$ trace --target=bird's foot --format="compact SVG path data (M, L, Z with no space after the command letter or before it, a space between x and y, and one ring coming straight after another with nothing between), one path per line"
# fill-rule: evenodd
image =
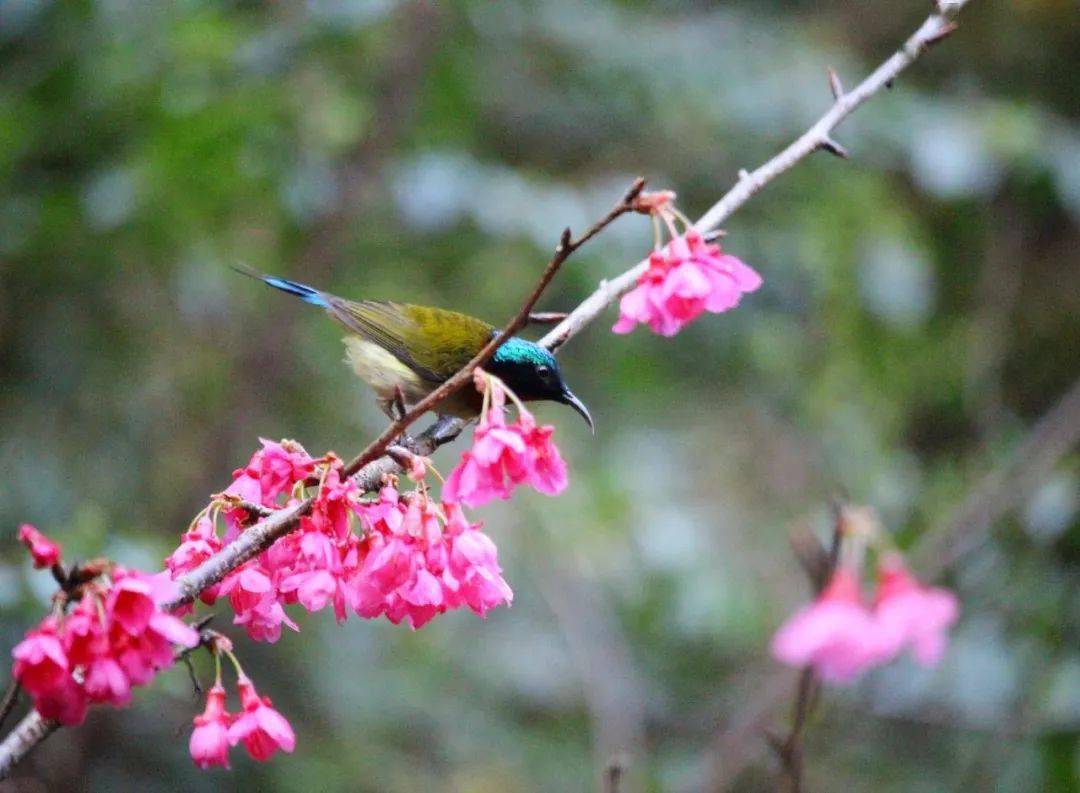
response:
M451 442L459 436L464 428L465 422L452 416L444 415L439 415L435 423L429 431L433 442L437 446Z
M399 421L404 418L407 412L405 401L405 396L402 387L399 385L396 386L393 398L390 400L388 412L393 421Z

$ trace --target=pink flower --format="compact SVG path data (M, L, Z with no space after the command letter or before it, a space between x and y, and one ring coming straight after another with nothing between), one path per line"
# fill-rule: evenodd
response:
M80 724L84 721L88 707L88 701L86 693L82 686L78 685L75 680L68 676L63 679L57 686L34 695L34 707L43 718L54 720L65 726L75 726Z
M519 407L519 419L507 426L503 406L503 385L491 378L492 404L477 426L471 448L461 455L461 460L448 477L442 492L443 501L450 503L462 503L474 508L495 499L508 499L516 486L526 482L542 493L555 495L565 490L567 483L566 466L550 437L555 429L550 425L538 427L531 413Z
M242 742L249 753L255 760L264 761L268 759L279 749L291 753L295 747L295 735L288 721L273 707L269 697L259 697L251 680L242 675L238 681L238 685L243 711L228 729L228 741L232 745Z
M263 447L252 456L247 466L234 472L234 481L224 493L266 506L277 506L276 500L280 494L289 492L294 484L310 475L314 469L315 461L307 455L299 445L291 441L275 442L260 438Z
M110 592L107 609L118 624L132 636L137 636L145 630L157 608L151 595L152 591L149 583L134 577L125 577L114 585Z
M306 609L311 612L319 611L331 602L338 589L337 579L325 569L297 573L285 579L279 587L279 591L285 594L296 592L296 600Z
M196 715L193 720L195 726L189 742L189 749L192 759L199 768L206 769L214 766L229 767L228 756L230 745L228 733L230 716L225 707L226 692L219 682L208 691L205 709L200 715Z
M59 545L47 537L30 524L21 524L18 533L19 540L25 544L30 551L35 568L47 568L59 563L61 556L61 549Z
M127 675L116 660L110 657L101 657L93 661L87 669L84 686L87 694L93 702L103 702L111 704L117 707L123 707L130 703L131 697L131 683Z
M553 425L535 426L531 414L525 414L519 420L525 432L526 443L531 452L531 462L528 481L537 491L550 495L556 495L564 491L568 485L567 467L558 450L551 439L554 429Z
M64 679L68 677L69 661L61 643L57 636L54 621L47 619L40 627L27 633L26 638L13 648L12 654L15 660L13 672L14 677L31 695L36 697L62 684Z
M493 541L479 529L479 524L470 525L459 508L448 503L445 507L449 520L447 528L451 547L447 568L443 575L451 603L463 602L479 615L484 617L490 609L503 604L509 605L513 599L513 592L502 576L497 560L497 550Z
M253 640L274 643L280 638L282 623L294 630L298 630L297 625L288 616L278 598L278 591L270 577L256 562L251 562L229 575L221 584L220 595L229 597L235 613L234 624L243 625Z
M949 590L922 586L909 572L899 554L889 554L882 558L879 567L879 586L876 599L875 612L877 623L887 645L895 654L910 646L917 661L924 666L935 666L943 656L947 643L947 631L957 620L959 609L957 598Z
M703 312L721 313L737 306L743 293L755 292L763 282L758 273L734 256L723 253L718 245L705 242L696 230L691 229L684 236L673 238L664 251L655 251L650 255L648 268L639 278L638 285L621 299L619 319L613 328L614 333L629 333L639 323L648 324L654 332L671 337Z
M794 667L812 666L824 680L834 682L849 682L869 668L881 663L889 657L888 648L884 646L876 621L863 602L858 581L854 572L841 566L815 602L797 612L774 634L771 650L777 660Z

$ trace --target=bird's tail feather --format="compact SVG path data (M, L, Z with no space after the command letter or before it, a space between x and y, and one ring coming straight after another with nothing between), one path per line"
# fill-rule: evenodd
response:
M244 274L262 281L272 287L300 298L309 304L328 309L329 304L321 292L307 285L294 281L261 273L244 265L233 265L233 269Z

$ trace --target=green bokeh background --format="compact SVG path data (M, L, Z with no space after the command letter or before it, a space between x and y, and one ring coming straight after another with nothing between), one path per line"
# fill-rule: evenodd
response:
M297 753L260 766L235 751L233 772L197 772L186 755L187 725L198 704L183 668L164 676L126 711L95 710L84 727L55 735L0 790L592 791L614 756L627 760L627 791L774 790L778 776L761 731L782 728L792 678L767 657L769 634L808 593L786 538L800 521L825 533L831 497L874 505L905 548L945 531L983 476L1001 466L1080 375L1080 133L1075 72L1080 33L1072 0L977 0L964 11L961 30L838 129L850 161L816 155L764 191L728 222L726 248L762 271L766 285L730 314L703 318L674 339L609 334L610 311L561 354L567 378L598 418L595 438L565 408L541 406L572 469L572 487L557 500L531 493L480 510L517 597L488 618L449 613L421 631L316 614L272 647L236 638L242 660L298 731ZM699 215L747 169L770 157L828 107L827 66L852 85L922 21L930 2L567 2L563 0L434 3L363 0L259 3L0 0L0 536L0 625L5 653L45 608L51 580L29 569L14 530L30 520L80 557L102 554L153 570L194 514L266 435L352 455L385 424L368 392L342 366L338 331L315 311L235 275L227 265L240 261L347 295L445 305L501 323L519 305L565 224L580 230L606 210L636 174L678 191L682 208ZM946 661L930 672L904 661L825 696L806 737L808 789L877 791L1074 790L1080 770L1080 460L1074 452L1002 485L1006 505L938 580L958 590L965 610ZM649 249L648 222L628 217L570 262L542 303L565 311ZM457 456L453 447L436 456L445 471Z

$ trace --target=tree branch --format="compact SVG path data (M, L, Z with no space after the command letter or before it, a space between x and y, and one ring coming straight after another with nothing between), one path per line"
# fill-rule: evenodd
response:
M844 157L847 152L831 138L832 131L857 108L889 84L932 45L952 33L957 27L950 19L970 0L939 0L934 11L899 49L852 90L845 94L838 77L832 69L827 76L830 89L835 97L834 103L810 128L778 154L752 172L741 171L737 183L695 223L695 228L703 234L714 230L770 182L817 150L826 150ZM602 281L597 290L538 342L550 350L556 350L598 317L606 308L636 286L639 278L649 264L643 261L610 281Z

